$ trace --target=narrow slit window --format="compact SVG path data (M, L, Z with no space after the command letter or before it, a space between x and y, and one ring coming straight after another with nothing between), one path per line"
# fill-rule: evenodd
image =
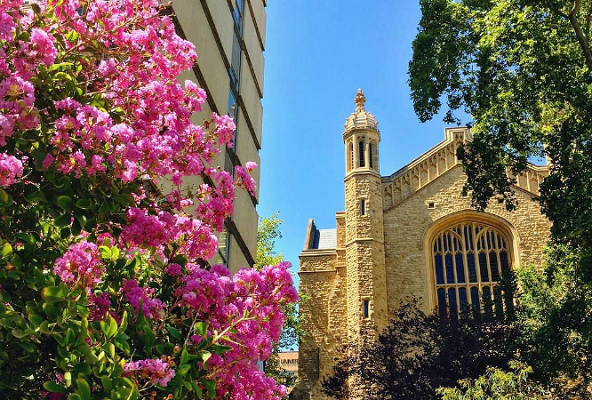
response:
M370 168L374 168L374 163L373 156L374 158L373 144L371 143L369 143L369 166Z
M366 215L366 208L365 199L362 199L360 203L360 209L361 215Z
M364 300L363 303L363 314L365 319L368 319L370 316L370 307L369 300Z
M359 159L359 167L361 168L365 167L364 145L364 144L363 140L358 143Z

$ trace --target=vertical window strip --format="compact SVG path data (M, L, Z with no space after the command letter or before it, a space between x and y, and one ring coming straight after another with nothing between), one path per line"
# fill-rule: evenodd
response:
M365 167L365 162L364 145L364 141L362 140L358 142L359 162L359 167L361 168Z

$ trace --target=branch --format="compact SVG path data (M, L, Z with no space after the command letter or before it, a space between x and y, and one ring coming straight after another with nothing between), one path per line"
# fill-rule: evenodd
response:
M579 43L583 51L586 60L586 64L590 72L592 72L592 53L589 46L586 38L577 19L577 15L581 7L582 0L575 0L573 7L571 11L568 16L568 18L574 30Z

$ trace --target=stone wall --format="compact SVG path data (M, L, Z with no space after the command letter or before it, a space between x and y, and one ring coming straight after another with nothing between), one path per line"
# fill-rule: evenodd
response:
M345 268L337 265L337 256L335 251L311 251L302 251L300 258L300 295L305 300L300 302L300 312L302 316L302 327L305 333L299 349L300 368L298 384L290 395L290 399L325 399L320 390L322 378L332 373L333 367L343 345L346 341L346 322L347 308L345 300L346 294L346 285Z
M550 223L540 212L540 207L533 199L533 194L517 188L518 208L510 213L495 199L491 202L485 213L478 213L472 208L470 195L462 197L462 189L466 179L461 166L457 165L438 179L419 190L397 206L385 212L384 217L386 263L389 299L388 303L389 315L393 315L400 303L413 296L421 298L424 311L429 312L435 305L430 256L425 244L427 231L438 221L444 221L446 217L469 220L474 217L489 218L507 227L513 234L517 253L513 260L514 265L518 262L524 264L540 264L542 260L542 251L549 234Z

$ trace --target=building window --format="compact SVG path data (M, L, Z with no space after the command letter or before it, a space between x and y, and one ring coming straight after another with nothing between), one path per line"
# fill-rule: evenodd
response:
M365 167L364 147L364 141L359 141L358 145L359 157L359 167L361 168Z
M369 144L369 166L370 168L374 168L374 157L373 144L371 141Z
M366 215L366 210L365 199L362 199L360 202L360 211L362 216Z
M370 304L369 300L364 300L363 303L363 315L365 319L371 318L370 317Z
M240 42L241 42L238 32L234 31L231 58L231 66L230 70L231 84L235 85L235 88L238 93L239 90L240 75L241 61L241 51L242 51Z
M513 306L512 293L502 289L500 283L502 276L509 272L511 267L509 240L501 231L494 227L486 224L470 222L457 224L442 231L436 236L432 244L433 254L433 262L438 310L441 316L449 315L453 318L458 318L459 314L471 311L478 318L482 313L489 317L504 318L504 313L510 310Z

